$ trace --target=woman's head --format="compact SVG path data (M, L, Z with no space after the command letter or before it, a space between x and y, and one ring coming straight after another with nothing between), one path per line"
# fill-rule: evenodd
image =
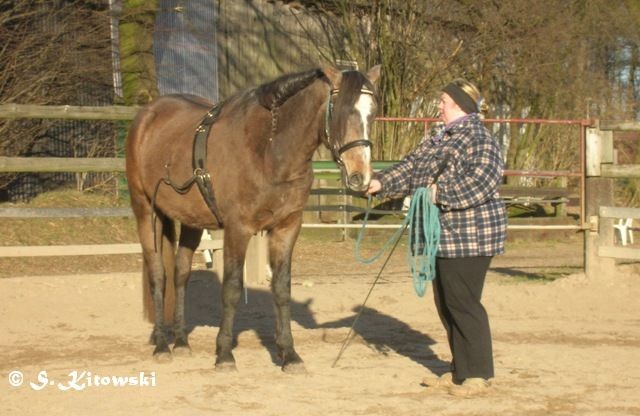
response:
M482 97L477 87L473 84L463 79L455 79L443 88L438 108L442 119L446 124L450 123L458 118L470 113L477 113L480 111L479 104Z

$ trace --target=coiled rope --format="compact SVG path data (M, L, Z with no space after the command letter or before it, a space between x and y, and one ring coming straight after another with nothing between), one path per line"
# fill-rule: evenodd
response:
M400 228L392 235L378 252L371 257L366 259L360 256L360 245L362 241L370 212L372 197L369 196L364 220L355 244L355 256L358 261L365 264L369 264L375 261L392 246L390 252L373 282L355 318L336 358L331 367L334 368L348 345L355 326L365 308L364 307L383 271L389 261L405 230L409 228L409 240L407 246L407 261L412 275L415 291L421 298L426 291L427 283L435 278L435 262L440 236L439 210L431 201L430 191L426 188L418 188L414 194L407 214Z
M371 195L369 198L364 220L355 243L355 256L358 261L365 264L369 264L374 262L393 245L394 249L405 230L409 229L406 259L412 278L415 292L420 297L424 296L428 282L435 278L435 263L440 237L439 209L431 202L430 190L422 187L417 189L412 198L409 209L401 226L385 243L381 249L370 258L363 258L360 254L360 246L363 239L369 215L371 203Z

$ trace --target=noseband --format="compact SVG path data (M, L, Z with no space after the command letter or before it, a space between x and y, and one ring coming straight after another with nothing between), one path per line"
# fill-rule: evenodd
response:
M330 134L330 125L333 113L333 97L339 93L339 89L331 89L329 93L329 100L326 108L325 125L325 131L327 142L332 152L333 157L336 163L340 166L345 166L341 155L348 150L357 147L365 146L372 147L372 143L370 140L364 139L355 140L347 143L340 147L337 147L337 144L332 142ZM362 88L360 92L363 94L367 94L375 97L374 92L366 88Z

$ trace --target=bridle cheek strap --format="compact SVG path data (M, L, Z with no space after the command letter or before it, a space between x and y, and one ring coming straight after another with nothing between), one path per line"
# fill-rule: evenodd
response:
M331 89L329 93L329 97L326 109L325 118L325 134L327 143L332 150L332 154L335 162L340 166L344 166L341 155L348 150L357 147L366 146L372 148L372 141L365 139L361 139L352 141L345 144L341 147L336 149L336 147L331 144L330 126L333 113L333 103L332 96L339 94L339 89ZM375 96L374 92L366 88L362 88L361 93Z

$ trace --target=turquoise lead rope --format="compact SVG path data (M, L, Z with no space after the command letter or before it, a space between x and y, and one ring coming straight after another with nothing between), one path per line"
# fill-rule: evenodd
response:
M436 256L440 239L440 233L439 210L431 201L429 189L422 187L417 189L412 198L408 212L400 227L385 243L381 249L370 258L363 258L360 254L360 247L368 220L372 199L370 195L363 224L359 231L355 246L355 257L360 263L369 264L375 262L391 245L395 248L405 229L409 229L406 258L412 278L415 291L418 296L422 297L426 292L427 283L433 280L436 274L435 265ZM417 253L419 235L424 237L423 245Z
M370 258L365 259L360 256L360 246L368 220L372 198L369 197L364 220L355 244L355 258L366 265L375 261L392 246L388 255L372 284L354 320L337 356L332 365L333 369L345 350L348 344L357 322L365 309L364 307L376 284L399 242L404 231L409 228L409 239L407 255L407 260L412 275L415 291L421 298L426 291L427 282L435 279L435 262L440 236L439 209L430 202L430 192L425 188L419 188L414 194L407 214L400 228L384 245L381 250ZM414 249L417 245L413 236L421 230L425 239L423 248L414 256Z

